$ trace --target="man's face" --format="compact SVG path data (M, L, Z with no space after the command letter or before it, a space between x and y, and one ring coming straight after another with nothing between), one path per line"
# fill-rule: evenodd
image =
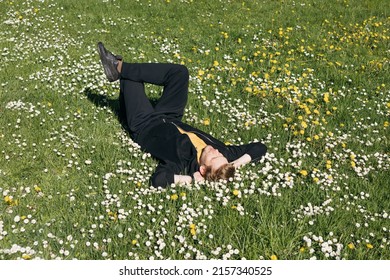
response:
M218 169L219 168L223 165L228 163L228 160L216 149L209 145L207 145L203 150L200 159L200 165L210 166L213 171Z

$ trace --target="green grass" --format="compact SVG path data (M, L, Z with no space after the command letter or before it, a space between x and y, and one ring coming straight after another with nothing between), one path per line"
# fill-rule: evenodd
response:
M169 259L298 259L389 259L390 201L389 117L390 113L389 76L389 2L384 0L366 1L173 1L28 1L0 1L1 18L0 45L1 54L0 117L0 259ZM96 50L98 40L130 62L172 62L186 64L191 74L189 104L184 118L188 122L232 144L263 141L270 151L260 163L243 167L234 181L171 187L157 190L149 187L148 180L157 162L141 151L123 130L116 117L119 85L106 82ZM160 89L154 86L147 86L151 98L158 98Z

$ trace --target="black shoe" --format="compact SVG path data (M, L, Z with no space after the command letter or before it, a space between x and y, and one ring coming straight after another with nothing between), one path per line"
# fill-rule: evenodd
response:
M118 64L118 60L122 60L122 57L113 55L112 53L105 49L103 43L99 42L98 45L98 50L103 67L108 80L111 82L113 82L119 79L120 78L120 74L118 70L117 69Z

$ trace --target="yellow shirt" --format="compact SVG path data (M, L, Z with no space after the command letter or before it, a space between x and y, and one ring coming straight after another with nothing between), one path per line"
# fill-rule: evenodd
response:
M199 164L201 154L203 149L208 145L200 138L194 133L185 131L184 130L177 126L176 126L178 129L180 133L185 134L190 138L190 140L196 149L197 153L197 160Z

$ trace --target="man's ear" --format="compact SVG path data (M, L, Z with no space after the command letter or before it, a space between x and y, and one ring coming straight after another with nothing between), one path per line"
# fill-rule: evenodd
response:
M199 169L200 174L203 176L205 175L206 171L206 166L205 165L201 165Z

